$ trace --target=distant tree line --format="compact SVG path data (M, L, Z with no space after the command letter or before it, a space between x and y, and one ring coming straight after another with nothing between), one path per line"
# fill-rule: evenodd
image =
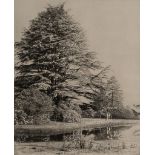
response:
M24 30L21 40L15 43L15 54L17 54L18 61L15 65L15 69L16 73L15 78L15 124L36 124L37 117L40 120L51 120L71 122L79 122L81 117L88 117L92 118L94 117L101 118L105 117L105 113L108 111L107 107L117 107L117 109L110 111L115 118L134 118L134 114L129 110L124 108L123 103L122 92L118 83L115 77L109 75L110 66L105 66L95 58L95 53L88 48L86 39L83 31L79 24L72 19L72 18L64 8L64 5L60 5L55 7L49 6L46 10L39 13L37 17L31 21L30 26Z

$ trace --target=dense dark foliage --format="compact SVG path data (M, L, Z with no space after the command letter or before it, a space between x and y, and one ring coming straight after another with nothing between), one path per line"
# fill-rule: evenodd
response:
M50 116L53 115L54 107L53 103L50 97L48 96L44 93L39 91L39 90L34 89L30 88L32 89L26 89L21 92L15 100L15 107L14 105L15 111L15 124L41 124L48 123L49 119L50 121Z

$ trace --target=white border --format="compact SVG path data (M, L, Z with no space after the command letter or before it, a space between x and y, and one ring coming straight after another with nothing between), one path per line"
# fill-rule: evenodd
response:
M141 20L140 25L141 33L140 31L141 37L141 58L141 80L140 78L141 84L141 99L141 129L141 155L151 155L155 154L155 103L155 54L155 5L155 1L153 0L140 0L141 4L140 19Z
M14 61L14 25L14 1L12 0L0 0L0 155L12 155L14 151L14 127L13 109L13 104L14 98L13 100L14 93L13 95L14 89Z
M141 60L141 155L151 155L155 154L155 141L154 143L155 135L155 76L155 33L155 0L141 0ZM14 150L14 146L13 137L14 133L13 118L13 96L14 70L13 72L14 64L14 44L14 39L13 35L14 31L14 4L13 0L1 0L0 3L0 48L0 92L0 105L1 103L0 110L0 155L9 155L13 154Z

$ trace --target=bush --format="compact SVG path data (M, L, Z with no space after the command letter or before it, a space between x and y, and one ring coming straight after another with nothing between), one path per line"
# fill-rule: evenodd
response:
M79 106L75 104L63 103L62 103L58 106L60 107L56 107L52 116L51 115L51 120L59 121L64 122L80 122L81 118L81 110Z
M106 112L100 111L99 110L97 111L96 112L94 117L97 118L106 118Z
M14 122L16 125L25 124L29 124L27 123L31 121L28 121L27 117L28 117L26 113L22 110L15 110L14 118Z
M80 122L81 120L81 115L80 115L74 110L66 110L68 111L64 111L63 116L63 121L66 122L71 123L76 122Z
M79 105L72 103L74 104L69 104L69 109L71 109L75 111L80 115L82 114L81 107L80 109Z
M52 115L54 108L54 107L52 104L51 98L44 93L39 91L39 90L31 88L32 89L26 89L21 92L15 100L15 124L42 124L47 123L50 119L50 115Z
M56 107L54 110L53 115L51 115L50 120L54 121L58 121L62 122L63 120L63 112L64 110L60 108Z
M121 106L119 107L117 108L119 109L114 110L112 113L113 118L122 119L135 119L135 116L132 110L128 107Z
M88 109L82 111L82 117L85 118L94 118L96 114L96 113L93 109L89 107Z

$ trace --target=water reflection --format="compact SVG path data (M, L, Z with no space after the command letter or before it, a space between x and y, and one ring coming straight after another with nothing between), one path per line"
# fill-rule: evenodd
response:
M131 148L136 148L136 143L138 143L139 142L134 140L136 139L132 139L132 135L129 139L127 136L128 136L127 133L125 137L123 136L123 132L128 130L132 127L130 126L125 127L121 126L123 127L112 127L100 128L92 129L76 130L69 134L64 134L63 139L63 149L66 150L73 148L79 149L77 148L84 149L89 149L97 151L101 151L110 150L119 151L123 149L123 150Z
M43 135L29 135L22 137L22 135L16 136L16 141L18 137L21 141L19 142L51 142L49 143L44 143L47 145L51 144L54 149L54 144L58 144L59 142L59 149L57 145L56 148L62 151L76 150L84 150L101 152L105 152L105 155L107 151L111 152L116 155L118 154L116 153L120 153L119 155L126 154L127 151L129 155L131 155L129 154L135 155L139 154L139 124L135 124L137 125L126 126L112 127L110 126L102 128L83 128L66 133L53 134ZM122 154L121 154L122 149L126 153L122 152Z
M81 140L79 139L83 138L87 139L87 137L94 137L92 138L96 141L109 140L119 139L121 136L121 132L122 130L126 130L130 128L132 126L125 126L115 127L107 126L109 127L100 128L96 128L82 129L78 129L68 133L55 134L41 135L38 134L38 135L31 134L27 135L18 135L15 137L15 141L18 141L20 138L22 142L22 139L27 142L33 142L50 141L66 141Z
M84 135L88 135L93 134L95 135L95 140L99 141L98 140L114 139L119 139L120 135L121 137L120 131L130 128L130 126L126 127L122 126L123 127L109 127L111 126L104 128L98 128L86 130L83 130L82 134Z

